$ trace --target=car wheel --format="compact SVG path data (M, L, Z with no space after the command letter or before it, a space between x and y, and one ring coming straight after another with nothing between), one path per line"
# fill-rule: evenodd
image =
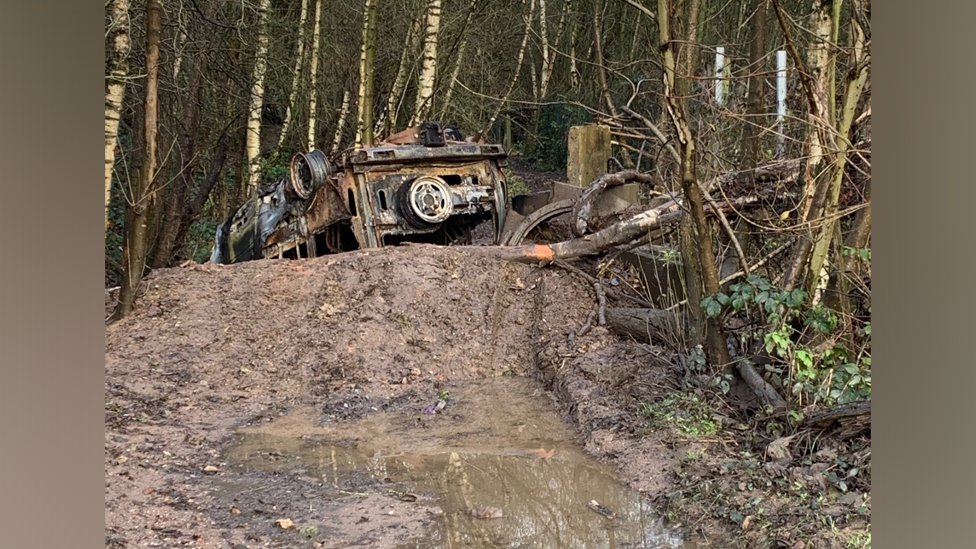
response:
M451 215L453 208L453 202L451 190L448 184L440 177L424 175L406 183L399 188L398 199L401 213L409 224L417 228L431 228L447 220Z

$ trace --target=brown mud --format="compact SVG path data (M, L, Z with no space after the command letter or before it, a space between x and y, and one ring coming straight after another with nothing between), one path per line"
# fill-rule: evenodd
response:
M313 509L296 509L289 515L300 523L310 523L323 537L324 546L341 547L347 530L358 531L357 524L380 524L396 505L370 505L367 499L378 492L397 501L417 502L405 518L425 526L424 534L413 537L409 523L394 530L403 539L402 547L446 548L453 547L684 547L678 535L664 527L645 499L616 480L612 468L594 460L575 447L573 430L555 411L542 387L526 378L499 377L469 382L449 390L449 403L440 413L424 415L415 406L373 414L357 422L320 422L317 408L299 411L271 424L243 429L225 454L234 471L299 474L319 480L319 494L334 492L344 496L345 504L322 514ZM227 489L221 492L239 506L246 497L235 497L239 490ZM593 500L611 512L610 518L591 508ZM471 514L483 513L498 512L490 521Z
M106 547L582 547L666 547L743 546L834 547L837 539L789 524L793 507L762 502L772 491L760 482L764 457L742 451L733 432L689 441L650 423L641 406L673 393L681 373L664 349L621 340L602 327L570 340L594 308L593 288L566 271L500 261L481 253L422 244L299 260L267 260L228 266L198 265L152 272L131 316L106 327L105 435ZM751 528L737 519L746 495L786 518L767 520L760 511ZM728 492L725 504L725 513L704 501ZM441 397L446 404L437 414L423 413ZM747 472L757 480L738 491ZM844 518L837 514L834 528L844 528Z

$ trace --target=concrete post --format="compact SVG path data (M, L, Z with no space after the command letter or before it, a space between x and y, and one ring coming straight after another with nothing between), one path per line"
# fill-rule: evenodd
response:
M569 131L568 144L567 178L570 185L581 187L587 187L595 180L607 173L607 163L611 156L611 140L610 127L606 125L593 124L571 127Z

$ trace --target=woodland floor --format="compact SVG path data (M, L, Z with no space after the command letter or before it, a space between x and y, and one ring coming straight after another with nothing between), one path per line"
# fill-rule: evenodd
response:
M457 398L435 420L471 426L507 407L504 395L482 412L465 409L465 389L492 379L524 380L540 388L529 394L559 415L582 455L611 469L622 483L641 495L669 528L681 532L689 547L854 548L870 528L870 487L851 486L845 494L824 480L831 470L870 464L870 440L819 443L816 451L774 465L762 451L775 434L763 432L759 421L710 404L706 418L696 415L704 396L678 392L683 374L668 350L621 339L599 325L570 343L567 334L583 325L594 304L592 288L567 271L500 261L477 252L421 244L301 260L267 260L228 266L197 265L153 271L132 315L106 327L105 431L106 547L432 547L430 533L457 518L436 497L402 497L409 486L384 478L327 478L306 468L249 469L234 458L241 433L281 425L282 433L300 415L307 424L302 439L327 438L331 427L353 433L381 414L398 414L397 437L433 423L421 411L447 389ZM709 434L689 432L688 423L674 418L696 418L717 428ZM261 459L288 460L288 449L264 452ZM524 547L574 546L544 538ZM575 450L561 446L552 458L556 462ZM512 418L519 432L532 418ZM517 442L529 451L539 437ZM284 517L296 526L281 528Z

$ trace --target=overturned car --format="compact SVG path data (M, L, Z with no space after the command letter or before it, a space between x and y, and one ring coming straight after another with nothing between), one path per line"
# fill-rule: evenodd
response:
M492 222L495 244L499 241L508 202L506 180L501 168L505 166L506 154L501 145L480 143L465 139L456 129L443 127L437 122L427 122L394 135L378 145L352 151L335 163L319 150L297 154L291 160L289 177L261 189L217 229L211 262L225 264L263 258L302 258L366 248L377 248L409 241L450 245L470 242L472 228L484 222Z

